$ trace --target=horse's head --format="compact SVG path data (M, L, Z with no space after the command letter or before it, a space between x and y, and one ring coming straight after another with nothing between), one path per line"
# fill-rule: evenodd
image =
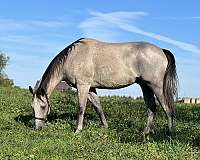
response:
M34 92L31 86L29 86L29 90L32 94L33 96L32 101L32 105L33 113L35 117L35 128L36 130L41 129L44 125L45 121L47 120L47 116L50 112L50 107L48 99L47 94L46 94L44 89L38 89L35 91Z

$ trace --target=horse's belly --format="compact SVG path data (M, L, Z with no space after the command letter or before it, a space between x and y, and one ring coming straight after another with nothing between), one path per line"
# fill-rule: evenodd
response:
M92 86L94 87L101 88L121 88L125 86L127 86L134 83L136 75L129 69L121 68L117 67L115 68L109 67L105 66L107 67L102 67L98 70L94 76L93 82Z

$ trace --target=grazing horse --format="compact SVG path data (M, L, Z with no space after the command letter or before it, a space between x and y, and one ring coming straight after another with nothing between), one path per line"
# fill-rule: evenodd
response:
M168 125L169 131L172 131L173 126L174 104L174 99L177 94L177 79L175 59L172 53L168 50L160 48L152 44L145 42L110 43L98 41L99 40L85 38L81 38L62 50L51 62L43 75L39 86L34 91L29 85L29 90L33 95L32 106L35 116L35 121L36 129L41 129L47 119L47 116L50 111L49 98L56 85L61 81L66 81L67 84L77 89L78 100L77 121L76 132L82 131L84 114L86 106L87 99L91 101L105 128L108 127L104 113L100 104L100 101L95 88L102 89L116 89L125 87L136 83L140 85L143 92L144 100L148 108L147 122L144 131L145 135L149 133L152 126L156 108L155 98L156 96L166 114L168 121Z

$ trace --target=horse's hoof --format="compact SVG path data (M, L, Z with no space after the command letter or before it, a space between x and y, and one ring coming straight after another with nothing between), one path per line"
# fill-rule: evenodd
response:
M107 128L108 128L108 124L107 124L102 127Z
M149 141L150 137L150 135L148 134L143 133L143 142Z
M77 134L82 130L77 129L75 132L75 134Z
M166 134L167 136L172 138L173 137L175 136L175 130L174 129L168 130L170 129L167 129Z

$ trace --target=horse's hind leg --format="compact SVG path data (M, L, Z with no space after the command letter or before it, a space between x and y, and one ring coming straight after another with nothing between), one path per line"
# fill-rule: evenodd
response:
M90 88L90 85L79 85L78 83L77 87L78 95L78 106L77 117L78 115L77 126L75 134L76 133L78 133L81 129L82 131L83 124L84 114L86 106L88 93Z
M158 87L158 86L154 88L154 91L157 98L160 104L163 108L166 114L168 121L168 125L169 133L170 135L173 131L173 118L174 112L165 102L165 98L164 96L162 87Z
M101 121L105 128L108 128L108 126L103 110L100 103L99 96L98 98L96 90L95 88L91 88L89 92L88 99L90 100L93 105L96 112L99 116Z
M154 92L152 90L148 85L143 82L139 83L140 87L141 86L143 93L145 104L146 104L148 108L147 115L148 113L147 117L147 121L146 126L144 129L144 133L145 135L149 134L150 131L153 127L153 120L156 110L156 105L154 96Z

